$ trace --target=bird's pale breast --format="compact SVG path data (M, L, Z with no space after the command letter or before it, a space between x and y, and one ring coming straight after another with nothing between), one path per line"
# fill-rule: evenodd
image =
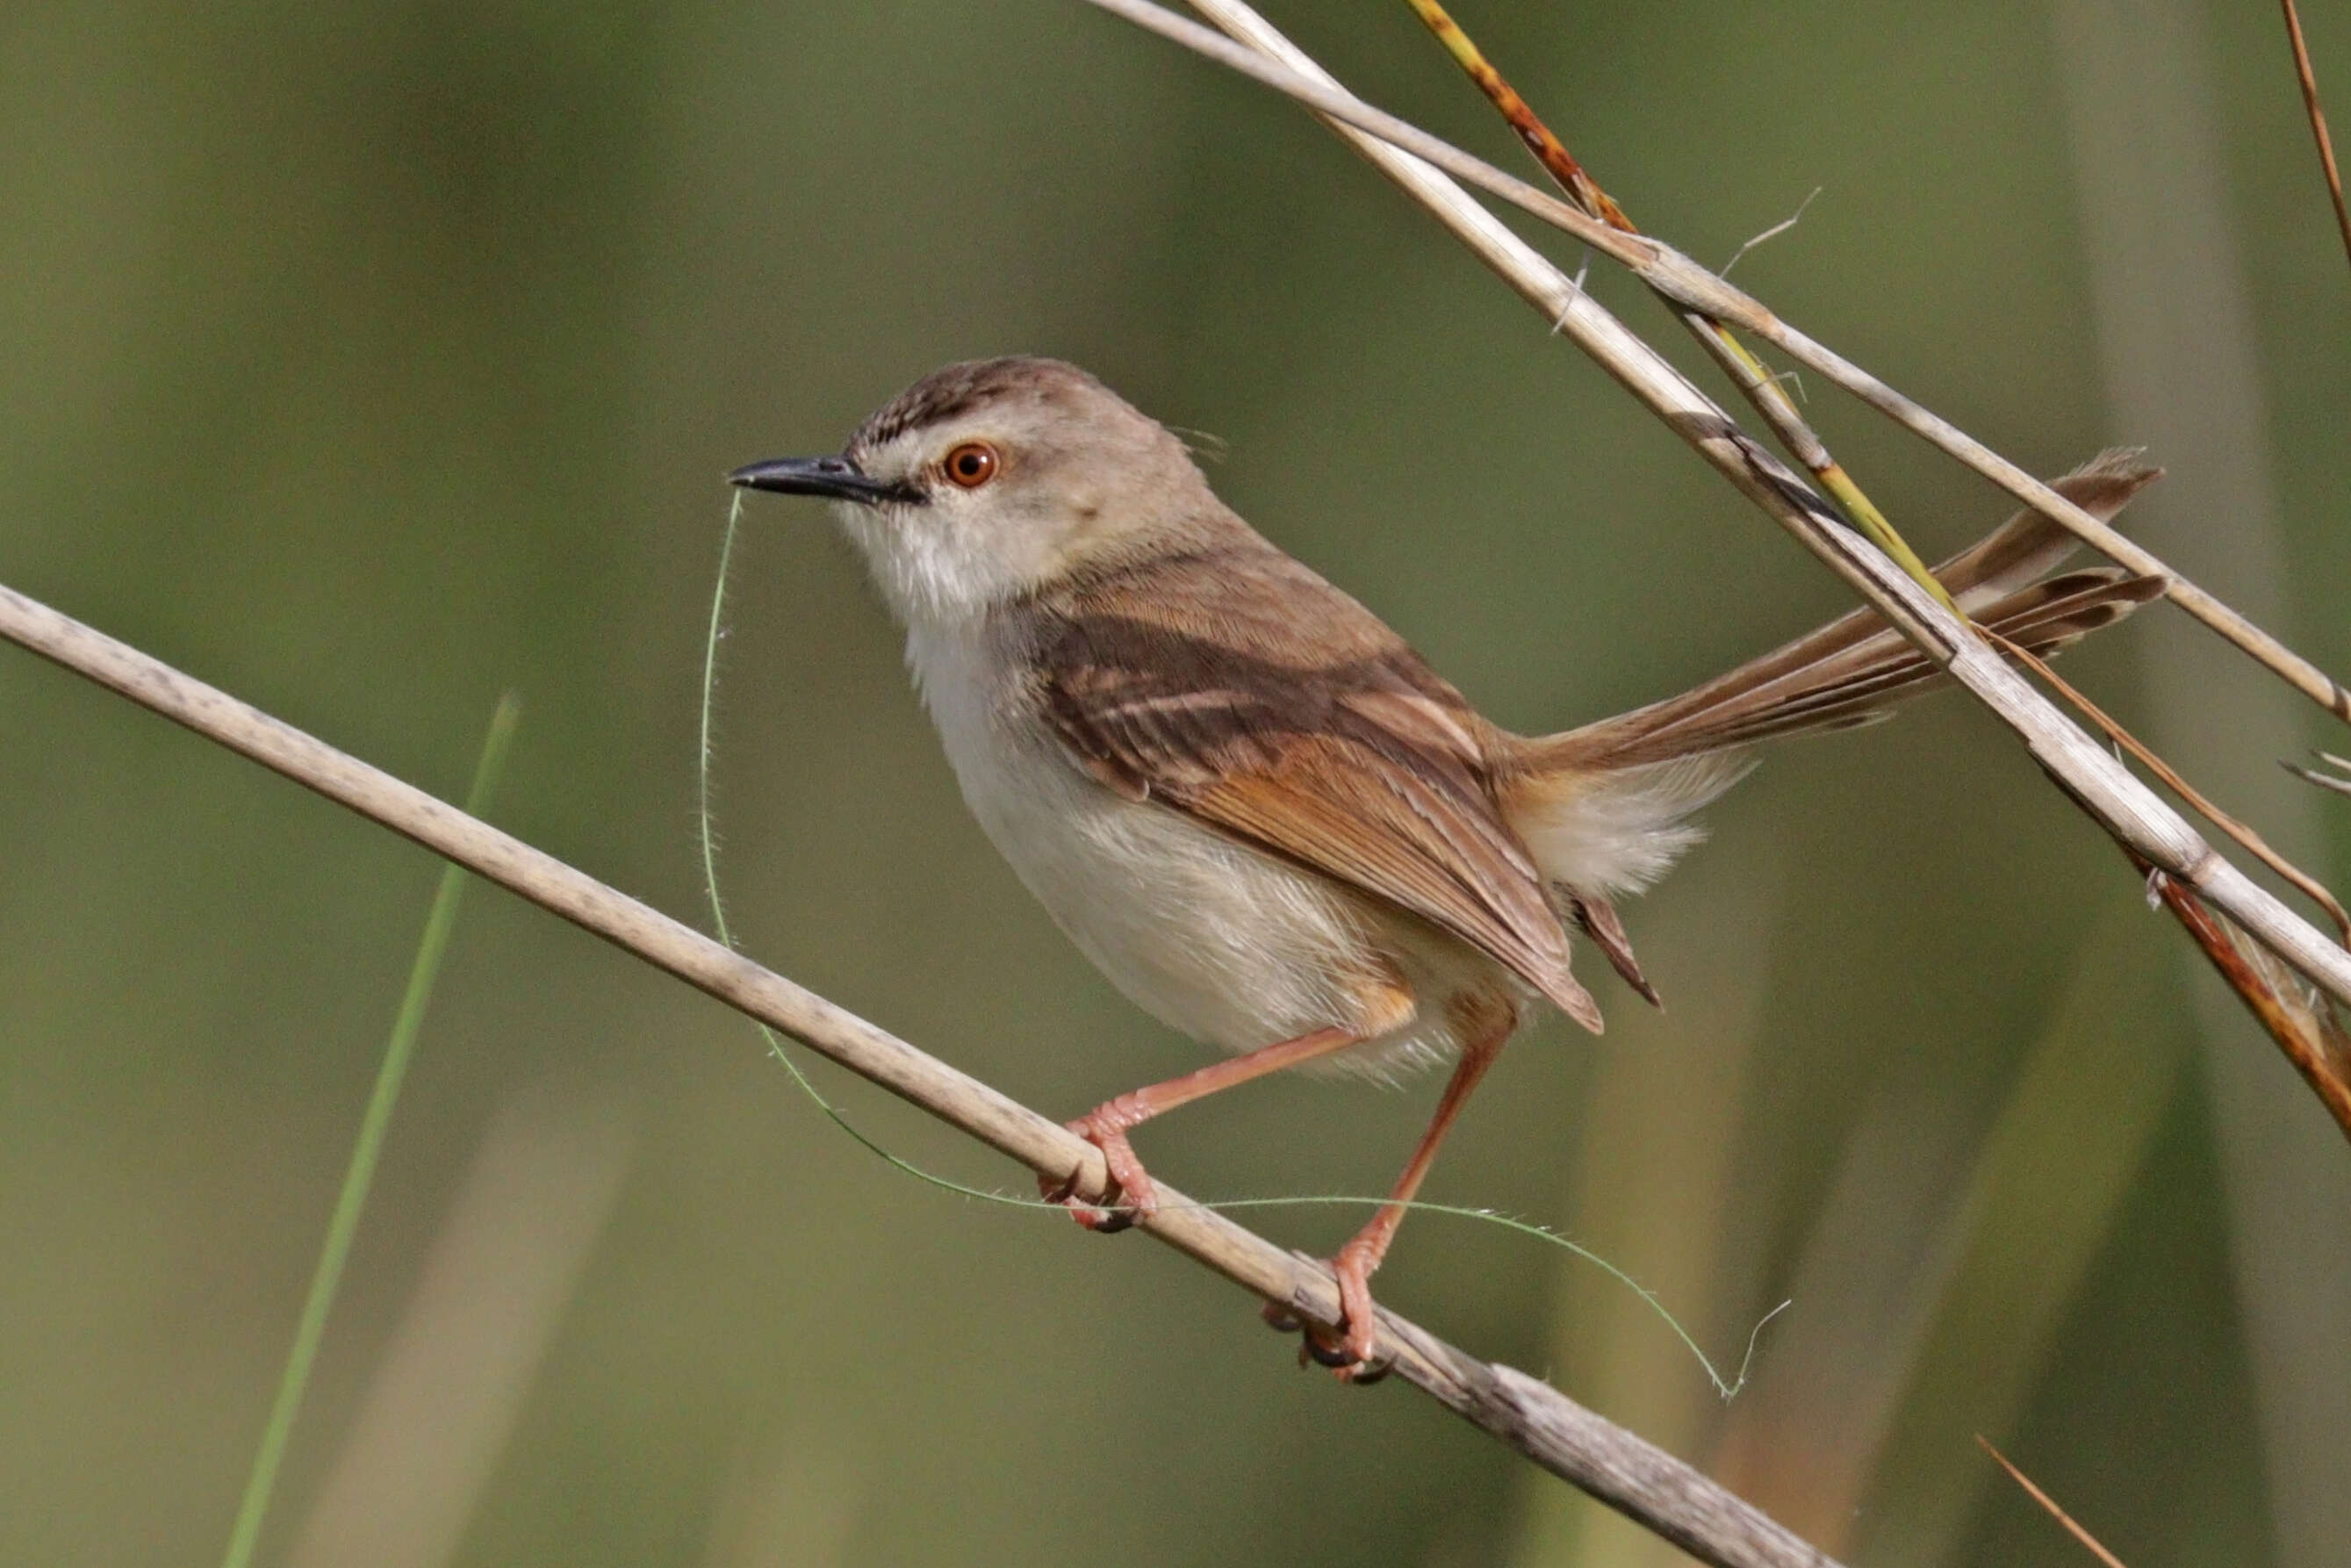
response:
M1010 723L1008 663L982 630L928 627L911 633L907 656L969 809L1023 883L1081 950L1128 998L1177 1030L1238 1053L1338 1024L1380 1031L1363 1049L1334 1058L1334 1066L1380 1074L1449 1056L1458 1045L1446 1001L1457 991L1496 989L1498 966L1447 936L1167 808L1126 798L1095 780L1036 726ZM1397 1018L1397 979L1421 1004L1412 1019Z

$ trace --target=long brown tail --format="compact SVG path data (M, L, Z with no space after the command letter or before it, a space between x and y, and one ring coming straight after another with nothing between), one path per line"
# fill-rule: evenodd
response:
M1867 724L1886 716L1894 703L1927 688L1942 672L1873 612L1863 608L1676 697L1569 731L1524 742L1515 761L1527 773L1636 767L1705 755L1777 737ZM2162 581L2106 566L2045 577L2074 550L2073 535L2037 512L2027 509L1935 571L1969 616L2037 653L2050 653L2125 616L2162 591ZM2052 483L2053 488L2103 519L2110 518L2162 471L2140 463L2136 451L2111 451Z
M1654 1001L1611 900L1649 885L1702 835L1690 818L1740 779L1752 764L1742 749L1766 738L1867 724L1884 718L1898 700L1929 688L1942 672L1871 610L1859 610L1677 697L1554 736L1514 740L1499 780L1502 811L1536 859L1560 915L1581 927L1628 982ZM2130 612L2161 592L2161 581L2106 566L2051 576L2075 548L2073 536L2035 511L2025 511L1936 570L1938 577L1971 618L2037 653L2050 653ZM2110 518L2161 472L2137 462L2138 453L2108 452L2052 484L2060 493L2102 518Z

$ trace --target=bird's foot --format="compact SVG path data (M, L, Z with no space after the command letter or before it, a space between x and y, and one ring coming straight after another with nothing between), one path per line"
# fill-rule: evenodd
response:
M1137 1157L1123 1127L1100 1110L1067 1124L1069 1129L1102 1150L1110 1180L1101 1207L1084 1200L1075 1193L1076 1173L1058 1182L1047 1177L1039 1177L1039 1192L1046 1200L1065 1205L1077 1223L1089 1229L1109 1234L1123 1230L1156 1212L1158 1203L1155 1186Z
M1374 1360L1378 1326L1368 1281L1380 1261L1371 1249L1351 1241L1329 1262L1339 1284L1342 1322L1335 1330L1304 1318L1281 1302L1269 1302L1263 1310L1263 1319L1279 1332L1301 1332L1300 1364L1311 1362L1331 1369L1339 1380L1365 1387L1387 1376L1393 1363Z

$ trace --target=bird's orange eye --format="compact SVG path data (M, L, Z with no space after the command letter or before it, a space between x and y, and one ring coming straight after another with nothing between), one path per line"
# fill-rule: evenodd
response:
M943 464L943 470L950 481L965 489L976 489L987 484L997 473L1000 465L998 454L993 446L984 442L968 442L958 445L948 453Z

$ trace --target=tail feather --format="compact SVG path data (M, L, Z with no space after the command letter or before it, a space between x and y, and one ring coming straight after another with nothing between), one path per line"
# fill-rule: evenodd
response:
M1871 611L1858 610L1679 696L1559 735L1515 741L1500 783L1504 812L1535 857L1562 912L1571 915L1648 885L1702 835L1689 818L1740 779L1751 765L1743 748L1768 738L1866 725L1888 716L1894 704L1929 686L1944 672ZM2104 566L2050 576L2075 549L2074 536L2037 512L2025 511L1937 569L1937 575L1970 616L2036 653L2052 653L2159 595L2161 580ZM2110 518L2161 472L2140 463L2137 452L2110 452L2051 484L2063 495L2102 518Z
M1674 698L1571 731L1523 742L1516 765L1524 771L1635 766L1695 756L1777 737L1867 723L1885 716L1886 705L1921 687L1942 673L1873 612L1863 608ZM2120 617L2160 592L2161 583L2112 568L2095 568L2038 581L2073 552L2074 536L2039 513L2027 510L1937 569L1937 576L1969 615L2041 654L2055 651ZM2161 472L2139 463L2136 452L2110 452L2051 484L2062 494L2103 518L2109 518Z
M1655 761L1786 736L1866 725L1891 716L1894 703L1918 691L1943 673L1899 634L1886 630L1819 666L1800 671L1685 722L1631 737L1612 759L1616 766ZM2053 653L2161 594L2161 580L2101 569L2079 572L2021 593L1974 616L1977 622L2038 655Z

